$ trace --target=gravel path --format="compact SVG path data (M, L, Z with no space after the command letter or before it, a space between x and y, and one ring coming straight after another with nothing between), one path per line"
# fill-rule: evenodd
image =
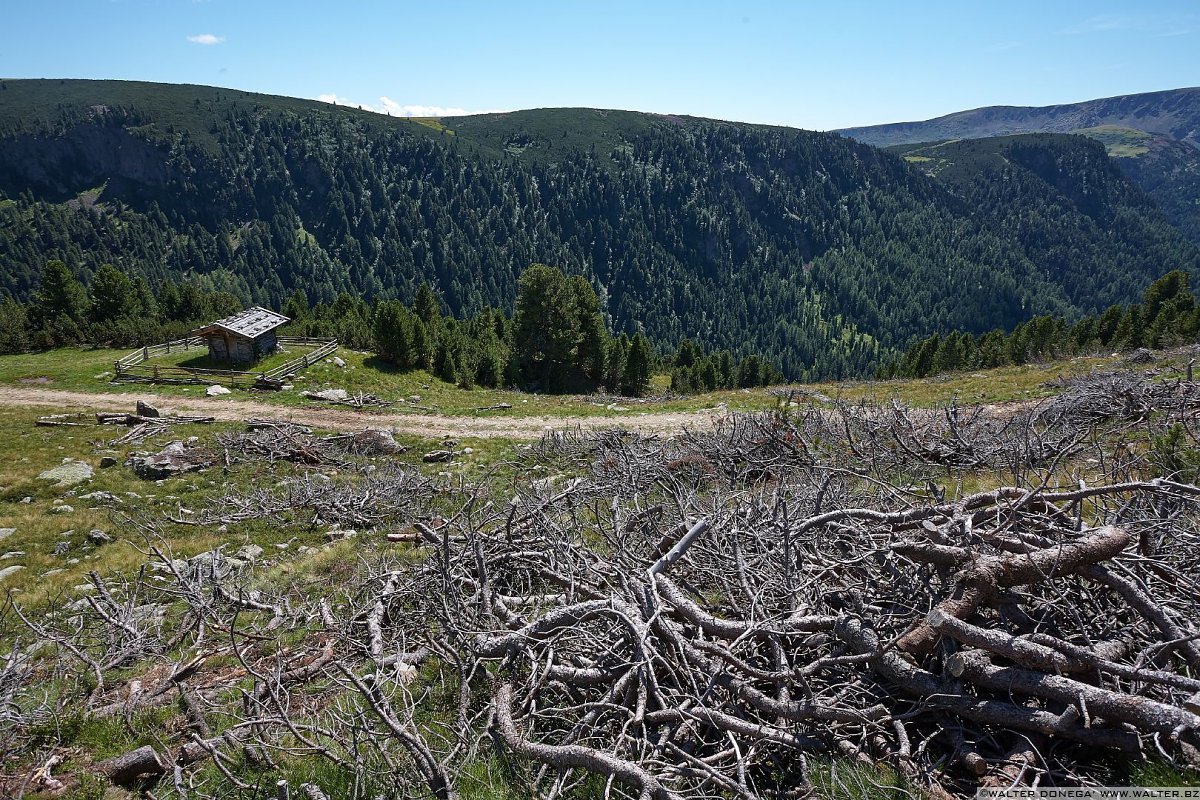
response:
M620 428L651 433L671 433L682 430L710 428L720 412L713 410L686 412L629 413L622 416L559 417L547 416L506 417L500 416L477 417L411 413L368 413L347 408L315 406L300 408L229 397L166 397L148 392L91 393L32 387L0 387L0 407L41 407L85 411L132 411L139 398L167 412L212 416L222 421L240 421L253 417L284 419L319 428L338 430L358 430L364 427L390 427L401 433L433 438L448 436L463 437L535 439L548 429L580 428L593 429Z

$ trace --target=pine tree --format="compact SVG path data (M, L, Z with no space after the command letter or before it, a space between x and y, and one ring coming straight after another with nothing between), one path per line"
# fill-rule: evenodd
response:
M652 354L648 341L639 331L631 340L629 351L625 362L621 385L622 392L628 396L635 397L643 396L649 389L652 372Z

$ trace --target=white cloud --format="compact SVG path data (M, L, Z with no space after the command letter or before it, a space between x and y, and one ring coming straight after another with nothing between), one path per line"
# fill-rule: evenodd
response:
M318 101L344 106L355 107L367 111L398 117L448 117L490 113L505 113L500 110L469 110L457 107L447 107L431 105L401 104L385 96L379 97L377 103L360 103L332 93L317 95Z
M186 37L187 41L197 44L208 46L216 45L225 41L225 37L221 36L217 36L211 33L205 33Z
M1174 36L1191 34L1195 29L1198 18L1196 14L1114 14L1110 13L1093 16L1078 24L1065 29L1063 33L1074 35L1118 31L1131 31L1154 36Z

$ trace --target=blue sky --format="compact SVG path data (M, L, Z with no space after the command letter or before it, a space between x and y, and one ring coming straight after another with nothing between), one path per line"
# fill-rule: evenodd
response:
M301 0L6 0L0 34L0 76L110 78L214 85L307 98L333 98L399 113L429 114L562 106L587 106L685 114L820 129L917 119L985 105L1043 105L1200 84L1200 4L1192 2L977 2L855 2L851 0L751 2L623 2L469 2L462 0L316 2Z

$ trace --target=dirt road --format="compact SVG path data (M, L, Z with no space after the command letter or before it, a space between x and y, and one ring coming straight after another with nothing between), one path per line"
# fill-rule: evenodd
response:
M165 412L212 416L222 421L240 421L253 417L284 419L314 427L336 430L359 430L365 427L390 427L401 433L433 438L448 436L463 437L537 439L545 430L581 427L587 429L621 428L646 432L666 433L711 427L719 411L641 413L631 412L617 416L564 417L541 416L507 417L498 416L480 417L446 416L413 412L366 413L347 408L317 406L298 408L229 397L202 397L190 398L156 395L150 392L90 393L31 387L0 387L0 407L40 407L84 411L132 411L139 399L154 405Z

